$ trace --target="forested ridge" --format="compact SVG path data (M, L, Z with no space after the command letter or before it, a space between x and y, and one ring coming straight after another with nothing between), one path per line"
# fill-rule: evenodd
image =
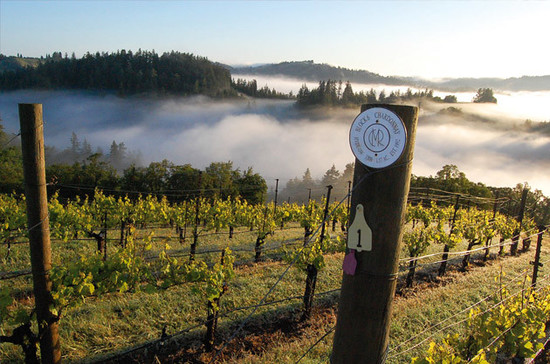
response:
M120 94L150 93L187 95L202 94L213 96L222 96L236 94L231 87L231 76L229 70L202 57L191 54L172 51L160 55L152 51L144 51L140 50L136 52L121 50L114 53L86 53L81 59L57 52L43 59L35 66L5 68L0 74L0 88L7 90L23 89L27 88L105 90L116 91ZM9 57L1 56L0 61L7 62Z
M449 95L443 99L433 96L433 90L427 89L413 93L411 89L402 94L398 91L387 95L384 89L378 96L372 88L369 92L362 91L357 93L352 90L350 79L356 79L355 73L343 72L349 70L338 68L339 72L328 72L336 67L309 62L286 62L281 64L285 75L293 75L292 69L297 68L306 73L302 75L306 80L314 76L321 77L317 88L309 89L306 85L302 86L296 96L292 93L283 93L267 86L260 87L255 79L249 80L240 78L232 79L231 70L242 70L209 61L206 57L172 51L160 55L153 51L142 51L141 49L136 52L120 50L115 53L97 52L93 54L88 52L81 58L77 58L73 53L70 57L59 52L39 58L10 57L0 54L0 89L5 90L28 89L73 89L117 92L120 96L133 94L178 95L183 96L200 94L215 97L233 97L245 95L253 98L296 99L298 106L354 106L366 103L389 103L422 99L439 102L456 102L455 95ZM391 85L396 83L393 78L387 78L365 71L360 71L369 75L369 81ZM473 102L497 102L492 95L492 90L479 88L478 95L483 91L490 91L490 98L475 100ZM327 75L336 75L340 78L323 77ZM262 67L257 67L260 75ZM314 73L306 72L307 68Z

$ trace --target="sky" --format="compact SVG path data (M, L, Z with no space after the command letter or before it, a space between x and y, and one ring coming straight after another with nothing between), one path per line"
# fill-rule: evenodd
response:
M263 1L51 1L0 0L0 54L37 57L59 51L80 57L87 52L127 50L154 50L158 53L174 50L204 56L213 61L234 65L244 65L309 60L348 68L367 70L384 75L415 76L433 79L463 77L518 77L550 74L550 49L544 41L550 33L550 1Z

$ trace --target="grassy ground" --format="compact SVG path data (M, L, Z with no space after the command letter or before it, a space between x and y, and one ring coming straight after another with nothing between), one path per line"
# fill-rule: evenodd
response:
M532 266L528 263L533 259L534 251L532 250L519 256L492 259L485 266L474 264L465 273L455 269L441 279L435 278L435 273L425 273L423 282L418 283L411 289L404 289L402 294L395 297L390 335L390 345L387 363L410 363L411 359L422 354L432 339L437 340L451 333L465 333L464 325L457 324L467 317L471 305L498 291L501 283L506 285L513 292L522 288L526 276L531 276ZM313 320L309 329L303 329L301 337L274 343L260 353L242 353L240 358L230 358L224 361L228 363L295 363L311 347L320 339L322 340L302 359L299 363L325 363L329 361L332 344L333 332L322 338L334 326L336 319L336 305L332 305L329 310L321 310L319 320L327 325L320 325ZM548 284L549 268L543 267L539 273L539 286ZM550 249L543 248L544 261L550 259ZM505 273L502 279L495 280L501 272ZM487 307L489 300L480 307ZM400 284L404 283L402 278Z
M102 361L108 353L123 351L141 343L160 338L163 331L169 336L198 324L198 328L178 337L176 344L186 343L185 350L178 355L164 356L165 361L186 362L183 358L193 357L200 361L210 359L209 355L200 352L201 339L204 334L203 322L206 318L206 301L199 295L193 293L193 285L187 284L156 293L112 294L87 299L84 304L66 311L60 325L64 361ZM399 286L400 294L396 297L391 329L391 343L388 363L405 363L425 349L428 342L409 352L395 356L428 337L438 338L449 332L430 330L410 342L406 341L427 328L457 313L497 289L499 283L494 280L501 270L506 273L503 281L508 282L526 269L531 272L529 261L533 260L534 248L530 252L514 257L493 259L484 266L473 264L468 273L462 273L453 268L443 279L437 279L432 271L438 265L422 267L418 274L419 282L411 289L403 288L404 271ZM233 363L293 363L332 327L336 321L337 293L331 293L316 299L318 305L310 322L300 323L301 299L295 299L259 308L245 327L249 338L237 338L220 357L220 362ZM264 257L265 261L258 264L244 264L253 260L255 235L241 228L231 241L226 235L210 235L201 237L198 251L221 249L228 245L239 251L235 253L240 264L237 269L237 275L222 298L221 314L237 309L220 320L220 339L231 337L237 324L251 313L251 309L238 309L257 304L289 266L280 260L281 254L279 250L270 250ZM305 273L292 267L266 300L271 301L303 295L305 283ZM325 292L340 288L342 253L325 256L326 266L319 274L316 292ZM60 264L81 254L89 254L95 250L94 242L75 241L66 243L54 241L54 264ZM0 250L0 271L20 270L29 267L24 245L14 246L8 259L6 250ZM184 247L180 246L173 229L155 229L154 234L158 237L166 237L154 241L156 250L169 241L174 254L186 254L190 240L190 231ZM332 332L308 353L300 363L320 363L328 361L332 343ZM31 305L29 276L0 282L18 292L21 305ZM266 241L266 246L302 237L303 230L296 228L279 231ZM0 347L0 362L22 362L20 348L3 343ZM548 269L543 266L539 280L547 275ZM451 321L456 322L467 316L466 312ZM209 260L216 260L219 253L211 253ZM544 256L548 258L550 250L544 249ZM145 236L148 231L139 231L138 235ZM453 332L461 331L460 327L452 327ZM9 333L4 326L0 334ZM435 246L434 251L441 252L441 247ZM454 251L466 248L461 246ZM461 262L458 258L455 267Z

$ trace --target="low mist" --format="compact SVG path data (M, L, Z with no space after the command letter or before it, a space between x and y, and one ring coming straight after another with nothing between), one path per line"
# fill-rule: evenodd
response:
M107 154L112 141L123 142L130 152L141 153L143 163L167 159L177 164L190 164L200 169L216 161L233 161L235 166L244 169L251 167L263 176L272 188L277 177L284 184L291 178L302 176L308 167L314 178L320 178L334 164L342 173L346 164L354 160L348 142L349 127L360 109L318 109L305 111L297 109L292 101L243 100L221 101L201 97L181 98L135 97L121 98L111 95L71 91L57 92L31 91L0 93L0 116L6 131L16 133L19 129L17 103L43 103L46 144L62 149L68 147L73 131L81 140L86 139L94 149L99 146ZM412 173L425 176L434 175L444 164L456 164L470 180L496 186L514 186L518 183L526 182L550 195L550 134L525 123L528 113L521 117L521 109L508 114L500 103L496 105L466 104L422 104ZM269 86L278 88L275 79ZM541 101L541 92L533 97ZM546 100L550 100L550 93L545 93Z

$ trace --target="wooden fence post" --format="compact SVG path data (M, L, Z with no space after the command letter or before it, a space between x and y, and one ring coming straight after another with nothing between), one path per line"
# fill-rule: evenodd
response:
M306 268L307 273L306 284L303 301L304 305L303 313L301 319L303 321L309 319L311 315L311 311L313 303L318 272L317 268L313 263L309 263ZM330 197L333 186L328 184L327 189L327 197L323 216L323 220L321 228L320 238L320 242L321 248L324 244L325 232L325 226L327 222L328 214Z
M333 344L331 363L360 363L375 364L384 362L387 353L390 321L393 297L395 293L403 223L409 188L418 113L418 108L410 106L396 105L362 105L361 113L352 125L352 132L356 131L360 134L354 137L350 132L350 144L359 145L364 152L368 147L372 154L368 154L374 163L381 162L380 167L368 166L359 160L356 152L351 209L350 224L348 231L348 253L344 261L353 256L352 272L347 269L343 276L336 328ZM389 160L390 164L382 165ZM374 147L369 148L367 142Z
M19 109L24 178L30 250L36 313L39 330L41 357L43 363L59 363L61 359L60 342L58 331L57 317L50 311L50 307L53 303L51 292L52 284L49 274L52 266L46 184L44 148L42 110L42 104L19 104Z
M536 285L538 273L538 269L544 264L540 263L540 258L542 242L543 234L547 227L543 226L539 226L538 238L537 240L536 251L534 261L530 262L533 266L532 281L532 287L535 287Z
M498 206L498 200L500 194L498 190L495 197L495 200L493 206L493 214L491 222L493 225L495 222ZM485 252L483 258L484 263L488 260L489 254L489 249L492 238L487 238L485 244L486 247Z
M519 226L517 230L514 233L514 237L512 238L512 242L513 242L510 249L510 254L513 256L517 254L518 246L520 235L522 228L524 213L526 202L527 196L529 191L526 187L523 191L519 209L517 220L519 222Z
M276 182L275 190L274 203L274 213L276 213L277 206L278 200L278 190L279 180L277 177Z
M199 234L198 233L198 227L200 223L200 206L202 195L202 171L199 171L198 180L199 187L200 189L198 198L195 198L195 215L193 233L193 241L190 247L189 261L190 263L194 261L197 247Z
M448 244L445 244L443 253L442 258L441 264L439 268L438 273L439 276L443 276L445 273L449 255L450 248ZM459 209L460 197L460 195L457 195L454 207L454 212L451 224L451 228L449 234L450 237L453 234L455 226L457 213Z

